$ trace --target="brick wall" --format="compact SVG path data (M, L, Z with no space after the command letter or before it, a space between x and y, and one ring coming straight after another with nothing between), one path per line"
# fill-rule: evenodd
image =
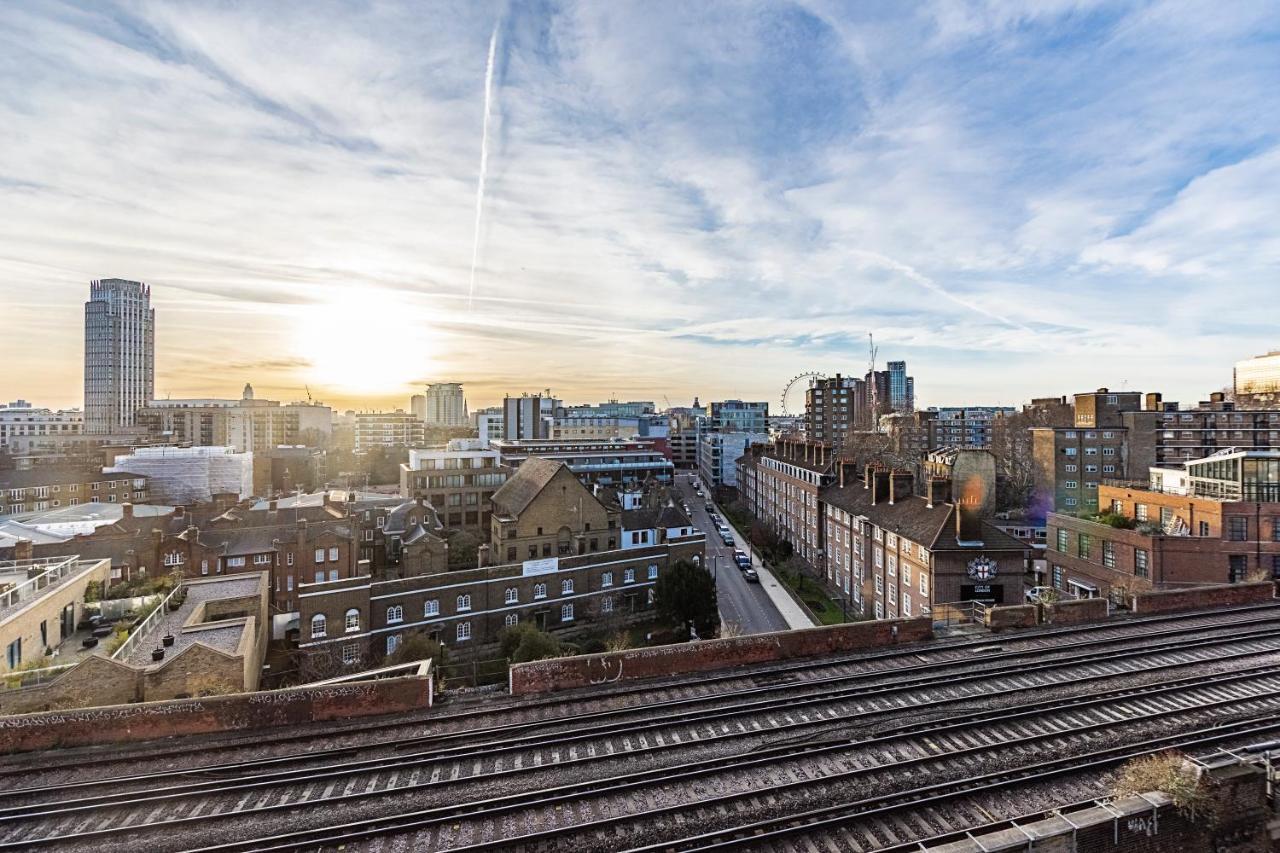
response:
M931 619L926 618L899 620L881 620L634 650L518 664L511 666L510 688L513 695L549 692L597 685L729 668L741 665L832 654L850 650L924 641L933 639Z
M1035 604L1000 606L990 608L986 611L985 624L993 631L1035 627L1038 623L1038 611Z
M1267 581L1258 583L1213 585L1182 590L1156 591L1137 594L1132 597L1132 608L1134 613L1148 615L1220 607L1227 607L1269 601L1275 597L1275 584Z
M300 725L307 723L406 712L431 706L431 674L335 685L306 687L275 691L19 715L0 719L0 754L108 743L121 743L158 738Z
M1058 625L1070 625L1105 620L1109 614L1109 601L1104 598L1091 598L1087 599L1063 599L1050 604L1043 605L1043 620L1045 624Z

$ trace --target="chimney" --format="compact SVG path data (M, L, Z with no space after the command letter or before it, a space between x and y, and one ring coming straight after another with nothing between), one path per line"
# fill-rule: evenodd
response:
M174 517L177 519L183 519L185 516L185 506L181 505L177 505L174 510Z
M134 516L134 507L132 503L127 502L122 505L122 519L132 519Z
M1152 392L1147 394L1146 395L1146 403L1145 407L1147 411L1161 411L1162 394L1157 392Z
M880 468L876 468L872 473L873 484L872 493L872 504L874 505L890 501L892 475L890 471Z
M17 561L29 561L34 559L34 545L32 540L24 539L17 539L14 545L14 559Z
M893 505L896 501L909 497L912 493L912 484L913 478L911 473L906 471L891 471L889 475L889 504Z
M277 498L271 498L268 503L268 510L274 512L278 510L278 503L279 503Z
M330 492L326 489L323 494L322 505L327 508L331 505L331 501Z
M936 505L944 504L948 502L949 498L949 490L950 481L944 477L930 477L927 483L927 490L928 508L932 508Z
M955 504L956 533L957 543L962 546L979 546L983 544L982 538L981 521L978 507L967 506L963 502Z
M875 466L869 463L864 466L864 478L863 476L864 489L871 489L873 483Z
M1225 394L1222 392L1212 392L1210 395L1210 403L1220 403L1224 402L1225 398Z

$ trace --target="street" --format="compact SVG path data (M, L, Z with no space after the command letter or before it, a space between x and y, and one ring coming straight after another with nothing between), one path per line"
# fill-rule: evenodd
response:
M696 528L707 533L706 565L716 572L719 611L726 630L732 624L739 634L752 634L788 630L788 625L759 583L747 583L733 559L733 547L724 545L704 506L706 498L699 498L694 492L691 485L698 475L681 471L676 477L677 493L689 504L691 519Z

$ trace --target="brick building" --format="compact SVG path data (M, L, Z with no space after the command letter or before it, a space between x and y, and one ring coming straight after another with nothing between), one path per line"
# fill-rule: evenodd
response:
M702 563L706 539L684 519L673 517L669 507L651 515L655 528L643 532L652 545L621 545L623 510L615 501L603 502L563 464L535 457L527 461L493 497L490 541L483 551L489 564L474 569L448 570L439 560L419 559L420 541L405 544L406 577L381 581L368 576L302 585L300 649L306 667L314 673L375 664L396 649L410 633L423 633L457 650L491 647L503 627L528 622L565 636L599 623L622 625L652 605L651 589L663 570L680 558ZM634 524L642 515L631 514L628 521Z
M754 473L740 474L751 482L743 494L752 515L771 528L777 536L791 543L796 554L812 565L816 565L816 559L821 546L821 489L836 480L835 452L829 444L796 438L781 438L768 447L756 446L748 457L744 455L744 465L753 465Z
M421 498L433 507L445 527L452 530L462 529L486 535L490 525L490 501L493 495L508 479L512 469L501 464L498 450L490 448L476 439L454 439L443 448L414 449L410 451L408 463L400 465L400 494L407 498Z
M666 485L673 481L674 463L666 454L665 441L662 447L655 439L569 440L535 439L523 440L501 439L490 442L490 446L498 452L500 465L513 469L519 468L528 460L536 458L565 463L583 483L615 486L652 480Z
M1069 427L1032 427L1035 494L1033 504L1067 512L1096 510L1098 506L1098 487L1104 478L1124 479L1129 476L1128 432L1123 413L1140 410L1141 392L1113 392L1101 387L1095 392L1076 394L1074 400L1074 424Z
M0 470L0 516L42 512L60 507L91 503L146 503L149 499L149 484L146 475L120 472L104 473L100 469L51 466L38 466L21 470Z
M1048 515L1047 585L1082 596L1110 596L1120 601L1135 592L1193 584L1238 583L1253 578L1280 578L1280 451L1226 451L1185 465L1185 477L1175 478L1162 469L1152 469L1151 485L1105 481L1099 488L1099 501L1106 517L1080 518L1058 513Z

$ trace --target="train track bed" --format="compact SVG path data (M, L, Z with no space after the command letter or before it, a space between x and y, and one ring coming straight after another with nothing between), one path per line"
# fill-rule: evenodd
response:
M559 719L564 729L576 726L583 715L633 711L638 718L670 703L722 702L728 696L803 688L804 684L822 685L836 678L890 676L905 668L947 665L953 673L981 671L995 657L1039 652L1066 653L1071 649L1105 648L1110 641L1147 640L1160 635L1195 636L1197 631L1214 632L1231 623L1246 627L1280 619L1280 605L1269 604L1207 614L1128 620L1121 623L1046 630L979 640L951 640L845 656L838 659L754 666L694 679L674 680L618 687L603 691L576 691L538 699L498 698L446 701L430 711L364 722L357 726L342 722L319 724L265 738L260 733L175 739L169 742L77 749L8 757L0 771L0 792L63 784L86 778L119 776L137 772L140 761L151 771L173 771L280 757L302 766L322 766L342 756L392 756L445 735L520 725L544 725L551 732Z
M778 815L838 802L865 791L879 796L925 780L949 781L1023 765L1050 755L1064 757L1139 741L1155 732L1167 735L1262 715L1280 719L1280 637L1269 623L1146 637L1029 660L982 661L982 673L903 670L815 693L806 683L767 702L741 697L733 709L714 705L642 721L591 720L557 734L523 728L485 734L479 743L455 742L323 775L288 765L296 777L272 779L278 768L175 774L2 799L0 844L28 850L45 838L45 850L159 850L250 843L319 826L397 820L419 812L427 826L386 831L409 838L409 849L443 849L529 835L529 849L612 850L662 839L658 826L673 832L691 822L706 832L741 821L744 814Z

